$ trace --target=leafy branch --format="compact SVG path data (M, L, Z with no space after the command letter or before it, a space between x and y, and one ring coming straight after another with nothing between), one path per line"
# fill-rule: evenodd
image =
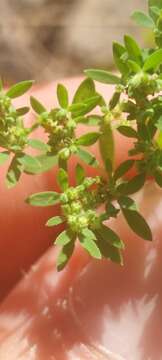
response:
M12 86L6 93L1 82L0 95L0 146L2 150L0 154L0 165L10 161L6 176L7 187L15 186L23 172L31 175L43 172L57 166L58 170L57 180L61 192L49 191L30 195L26 202L34 206L53 206L60 203L60 213L47 221L46 226L52 227L63 224L64 228L55 241L56 245L60 247L60 254L57 262L58 270L63 269L72 255L74 250L76 241L93 257L99 259L106 258L123 265L122 253L125 245L120 237L105 222L112 218L117 218L121 212L132 231L145 240L152 241L151 231L143 216L139 213L137 203L130 197L141 189L149 177L153 178L158 186L162 187L162 99L160 93L162 89L162 0L148 0L148 14L137 11L131 16L138 25L152 29L155 41L155 48L146 49L141 47L132 36L125 35L122 44L113 42L113 58L119 74L112 74L106 70L94 69L85 70L86 78L77 89L70 103L68 89L62 84L58 84L57 89L58 106L48 110L39 100L32 96L30 98L31 107L35 114L33 126L25 127L25 115L30 109L26 107L16 109L11 100L22 95L31 87L33 81L25 81ZM117 147L114 138L114 129L129 139L133 139L133 144L128 154L128 158L115 169L114 158ZM84 163L97 168L99 163L88 148L98 142L106 176L87 177L84 167ZM114 91L112 96L107 102L96 90L94 81L114 85ZM75 172L75 187L69 183L69 160L74 154L78 160ZM40 126L46 134L46 142L33 137L34 132ZM76 129L81 124L85 124L88 131L78 137ZM135 175L129 181L126 175L133 167ZM27 148L32 148L39 153L31 157Z

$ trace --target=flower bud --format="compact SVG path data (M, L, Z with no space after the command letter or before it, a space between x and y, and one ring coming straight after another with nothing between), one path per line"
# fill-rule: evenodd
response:
M80 212L82 208L81 204L78 200L77 202L73 202L71 205L72 212L79 213L80 213Z
M59 157L63 160L68 160L71 154L69 149L67 148L63 148L65 149L60 150L59 155Z
M78 221L78 225L79 229L82 229L88 226L88 220L86 216L83 215L79 217Z
M68 202L68 197L66 193L62 193L64 194L61 194L60 198L60 202L63 204L69 203Z
M66 192L66 193L68 197L69 202L70 201L77 200L78 198L78 193L77 188L69 188Z
M70 148L71 153L75 154L76 152L77 154L77 146L75 145L71 145Z
M91 178L87 178L84 180L84 184L85 188L87 188L94 184L96 182L95 179Z
M57 112L56 117L56 119L60 120L66 118L67 116L67 110L65 109L61 109Z

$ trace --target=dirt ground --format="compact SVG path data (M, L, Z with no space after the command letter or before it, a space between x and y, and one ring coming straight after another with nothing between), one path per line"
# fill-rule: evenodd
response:
M134 33L141 38L138 30L129 19L131 12L136 8L142 9L146 0L133 0L130 2L123 0L121 8L118 1L110 0L21 0L0 0L0 50L0 72L3 79L8 83L24 79L33 78L41 82L82 73L83 68L95 66L106 67L112 67L112 55L111 44L113 39L117 40L121 40L124 33Z

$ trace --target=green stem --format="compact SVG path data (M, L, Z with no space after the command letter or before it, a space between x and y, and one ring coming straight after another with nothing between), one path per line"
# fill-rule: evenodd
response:
M59 163L59 168L61 168L66 171L68 170L68 164L67 160L63 159L60 159L59 157L58 165Z

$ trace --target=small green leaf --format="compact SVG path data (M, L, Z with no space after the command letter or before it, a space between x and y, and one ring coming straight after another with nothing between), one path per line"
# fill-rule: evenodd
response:
M60 195L59 193L51 191L46 191L48 192L42 192L33 194L26 199L26 202L34 206L40 206L42 207L51 206L59 203Z
M130 126L126 126L122 125L123 126L119 126L117 129L121 134L129 138L138 138L138 135L136 131L131 127Z
M42 142L41 140L37 139L29 139L28 141L28 145L35 149L42 150L40 151L46 152L50 150L50 149L49 145Z
M106 204L106 211L107 219L109 219L111 217L116 218L118 214L120 211L120 209L117 209L112 203L108 201Z
M156 26L159 27L161 15L162 3L160 7L156 6L150 6L149 9L149 14L150 16L153 20ZM155 26L155 38L156 36L156 30L157 30ZM162 36L160 34L160 33L158 35ZM161 45L160 46L161 48Z
M80 111L79 115L84 115L88 113L93 110L96 106L100 104L101 97L100 95L96 95L90 98L87 98L84 102L85 108L81 111Z
M46 110L46 109L35 97L31 96L30 98L30 102L33 110L39 115L47 111Z
M162 0L148 0L148 2L149 8L153 6L155 6L159 8L160 9L162 9Z
M113 171L113 165L110 159L106 159L105 162L105 168L108 174L111 176Z
M51 227L58 225L62 223L63 223L64 219L59 216L56 216L51 218L46 222L46 226Z
M68 180L68 176L67 172L64 169L60 168L58 174L57 178L58 182L59 185L62 191L66 191L67 190L69 186Z
M86 122L86 118L85 117L81 115L82 116L75 116L75 114L73 114L73 122L74 120L77 124L80 123L85 123Z
M160 49L155 51L147 58L147 59L144 64L143 69L145 71L151 70L152 69L156 70L162 63L162 49Z
M75 116L75 113L81 112L85 110L86 106L86 104L82 103L75 103L77 104L73 103L75 104L70 105L68 109L68 110L74 114Z
M85 236L83 233L79 235L79 240L84 249L93 257L97 259L101 259L102 257L102 255L99 248L98 247L96 243L97 242L93 240L93 238Z
M57 270L59 271L63 270L66 265L70 259L73 253L74 249L74 241L72 241L70 242L64 246L63 247L58 257L56 262Z
M57 87L57 96L59 104L62 108L66 109L68 106L68 94L67 90L65 86L61 84L58 84Z
M158 16L160 16L160 9L158 7L154 6L153 6L148 9L152 11L150 12L152 12Z
M120 249L122 249L124 248L124 244L123 242L115 232L110 228L102 224L101 228L97 231L100 235L104 241L109 242L110 245L116 247Z
M111 246L109 248L109 256L112 262L113 260L113 262L118 264L122 266L123 266L123 259L122 255L120 251L121 250L115 247Z
M128 209L121 207L122 212L128 224L133 231L139 236L146 240L152 241L152 234L150 229L144 218L143 218L141 214L134 210Z
M125 35L124 38L125 45L129 56L130 58L131 59L138 63L139 65L141 62L141 51L137 43L131 36L127 35Z
M141 71L141 67L138 65L138 63L132 60L128 60L128 63L127 61L130 71L136 74L137 73Z
M10 153L6 151L2 152L0 154L0 165L2 165L9 159L10 155Z
M119 77L104 70L90 69L84 71L86 75L90 77L92 79L102 83L109 84L119 84L121 83L121 79Z
M101 135L100 136L99 141L100 151L103 161L105 165L105 169L107 166L107 161L111 161L110 162L113 168L114 160L114 153L115 149L114 145L114 137L110 122L104 122L101 127L100 130Z
M23 107L16 109L17 114L20 116L22 116L28 113L30 109L29 107Z
M12 149L13 152L20 152L21 151L21 147L22 146L18 145L15 144L11 146L10 149Z
M41 166L39 160L37 158L27 154L21 154L21 155L17 157L18 162L22 165L24 172L30 173L32 173L30 174L35 173L40 170Z
M95 235L94 232L87 228L86 228L82 230L82 234L84 237L93 239L95 242L97 240Z
M87 133L83 135L79 138L76 141L76 143L77 145L88 146L92 145L97 142L98 138L99 138L100 134L96 132L90 132L92 133Z
M113 246L112 247L108 241L104 241L101 234L99 234L96 230L97 241L99 248L103 258L112 260L114 262L118 264L123 265L123 261L121 253L119 249Z
M155 25L153 21L149 16L144 13L140 11L137 11L133 13L132 18L137 24L137 25L148 28L153 29L154 29Z
M136 116L136 113L137 109L135 104L130 100L129 100L125 102L124 102L122 106L122 109L124 113L129 113L134 116L133 120Z
M109 103L109 106L110 110L114 109L118 103L120 99L120 94L121 96L120 92L115 92L112 97Z
M155 6L151 6L149 9L149 12L151 17L154 21L156 24L156 22L160 16L160 9L159 8Z
M113 55L115 63L117 67L121 73L121 74L126 75L129 71L129 69L126 63L121 57L122 55L126 53L126 51L125 47L120 44L116 42L114 42L113 45Z
M98 105L101 107L107 106L107 103L103 96L99 93L96 93L99 95L100 99Z
M155 180L158 185L162 188L162 171L157 170L154 174Z
M98 166L98 162L94 156L88 152L80 148L78 148L77 151L77 153L81 160L83 160L85 163L94 167L97 167Z
M22 173L22 166L19 162L16 155L15 155L9 167L6 177L6 184L8 188L11 188L15 186L19 180Z
M73 99L72 104L82 103L83 102L89 98L93 97L96 93L95 90L95 86L93 80L89 79L85 79L80 85L75 94Z
M59 245L64 246L68 244L70 241L71 243L72 238L71 233L67 230L65 230L59 234L55 241L55 245Z
M128 195L133 194L139 191L144 185L146 178L145 173L140 173L142 174L137 175L134 177L129 181L118 186L118 190L124 195Z
M84 103L79 103L73 104L70 106L69 107L69 111L73 112L72 113L73 118L75 118L77 122L77 117L81 119L81 116L83 120L83 115L84 115L88 113L94 109L97 105L99 105L101 98L101 96L97 95L94 96L90 98L88 98L84 100Z
M14 85L7 91L6 95L11 98L15 98L21 96L25 93L30 89L34 82L35 81L29 80L27 81L23 81L18 83Z
M133 166L135 162L134 160L130 159L131 160L127 160L120 164L116 170L115 169L114 178L116 180L120 178L126 174Z
M82 183L85 177L85 172L83 167L79 164L77 164L76 169L76 181L77 185L83 184Z
M162 149L162 131L160 131L160 134L159 132L158 136L156 140L156 144L157 143L159 148Z
M138 210L137 207L137 205L133 199L127 196L123 196L119 198L118 201L120 207L124 209L137 210Z
M102 118L101 116L95 115L90 115L86 117L85 120L86 121L81 121L87 125L92 126L96 126L101 124Z
M39 162L39 168L32 169L32 173L31 170L30 168L30 173L35 174L43 173L44 172L48 171L52 168L58 164L58 156L49 155L43 154L44 155L39 155L35 157Z

